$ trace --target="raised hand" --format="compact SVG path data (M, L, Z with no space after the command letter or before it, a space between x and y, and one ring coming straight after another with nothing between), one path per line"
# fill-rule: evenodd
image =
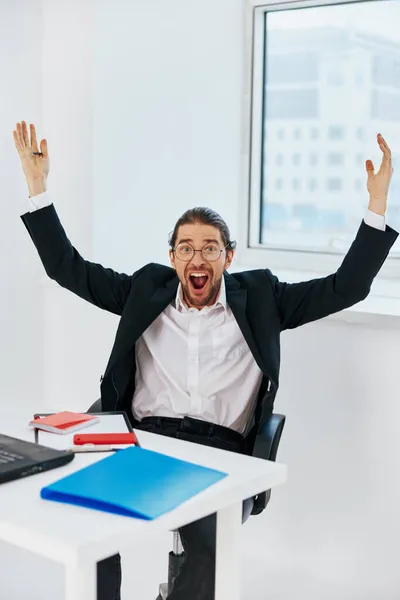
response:
M38 146L35 126L31 123L29 132L25 121L16 124L16 130L13 131L15 145L20 157L23 170L26 177L31 197L45 190L46 179L49 173L49 159L46 139L42 139L40 143L40 151Z
M377 140L383 155L382 161L379 170L376 174L372 160L366 160L366 168L368 175L367 187L370 195L369 208L373 213L384 215L387 207L387 198L393 171L391 151L381 134L377 134Z

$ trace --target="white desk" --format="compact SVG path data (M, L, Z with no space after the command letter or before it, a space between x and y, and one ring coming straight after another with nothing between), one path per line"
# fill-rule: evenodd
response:
M0 486L0 539L14 545L63 564L66 570L66 600L96 600L96 562L130 547L139 545L141 537L157 536L160 531L172 530L217 511L216 600L239 600L240 587L239 536L243 500L285 481L287 468L283 465L148 433L136 431L142 447L225 472L230 475L172 511L153 521L138 520L65 504L42 500L39 493L42 487L105 456L99 453L80 454L67 466ZM3 433L33 442L33 433L26 424L33 415L0 410L0 428Z

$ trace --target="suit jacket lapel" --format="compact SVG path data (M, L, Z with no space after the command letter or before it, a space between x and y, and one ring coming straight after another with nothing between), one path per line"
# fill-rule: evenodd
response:
M265 371L263 361L260 354L246 315L247 299L247 290L241 288L239 283L233 276L226 272L224 274L226 289L227 302L233 313L240 329L258 365L262 371Z
M157 287L146 303L139 302L134 297L129 312L126 316L128 320L121 329L121 337L114 346L106 371L107 372L113 367L116 361L127 353L134 345L138 339L154 320L161 314L176 295L179 281L177 277L173 277L164 285ZM225 271L224 275L225 281L227 302L233 313L240 329L260 369L264 371L263 363L246 315L247 291L241 288L237 280Z
M126 316L126 321L122 328L120 325L120 338L116 340L106 370L107 372L114 366L116 362L130 351L136 342L143 333L157 317L161 314L176 295L179 281L177 277L174 277L165 284L160 286L151 294L149 301L141 302L136 298L132 297L131 305L128 310Z
M152 315L155 311L157 317L175 297L176 295L179 282L178 277L174 277L174 278L170 280L163 287L158 287L152 296L150 304L150 308Z

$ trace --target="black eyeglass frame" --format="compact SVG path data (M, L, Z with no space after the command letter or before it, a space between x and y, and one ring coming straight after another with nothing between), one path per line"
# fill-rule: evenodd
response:
M182 262L189 262L194 256L196 252L198 252L202 253L202 257L208 262L216 262L220 257L222 253L228 246L222 247L224 248L219 248L220 253L219 256L212 260L204 256L203 251L206 246L210 245L209 241L206 245L205 243L201 250L197 250L188 242L183 242L181 243L191 247L193 252L193 253L187 260L185 259L179 258L176 253L176 249L182 244L179 244L175 247L172 250L172 251L176 257L176 258Z

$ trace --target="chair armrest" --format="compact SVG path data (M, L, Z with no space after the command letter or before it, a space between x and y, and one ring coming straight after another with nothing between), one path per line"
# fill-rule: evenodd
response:
M270 416L258 433L254 455L265 460L275 461L286 418L285 415L277 414L271 414ZM271 494L271 490L268 490L255 497L254 504L251 515L258 515L265 509L270 499Z
M87 411L87 413L95 413L102 412L102 407L101 398L100 398L93 403Z

